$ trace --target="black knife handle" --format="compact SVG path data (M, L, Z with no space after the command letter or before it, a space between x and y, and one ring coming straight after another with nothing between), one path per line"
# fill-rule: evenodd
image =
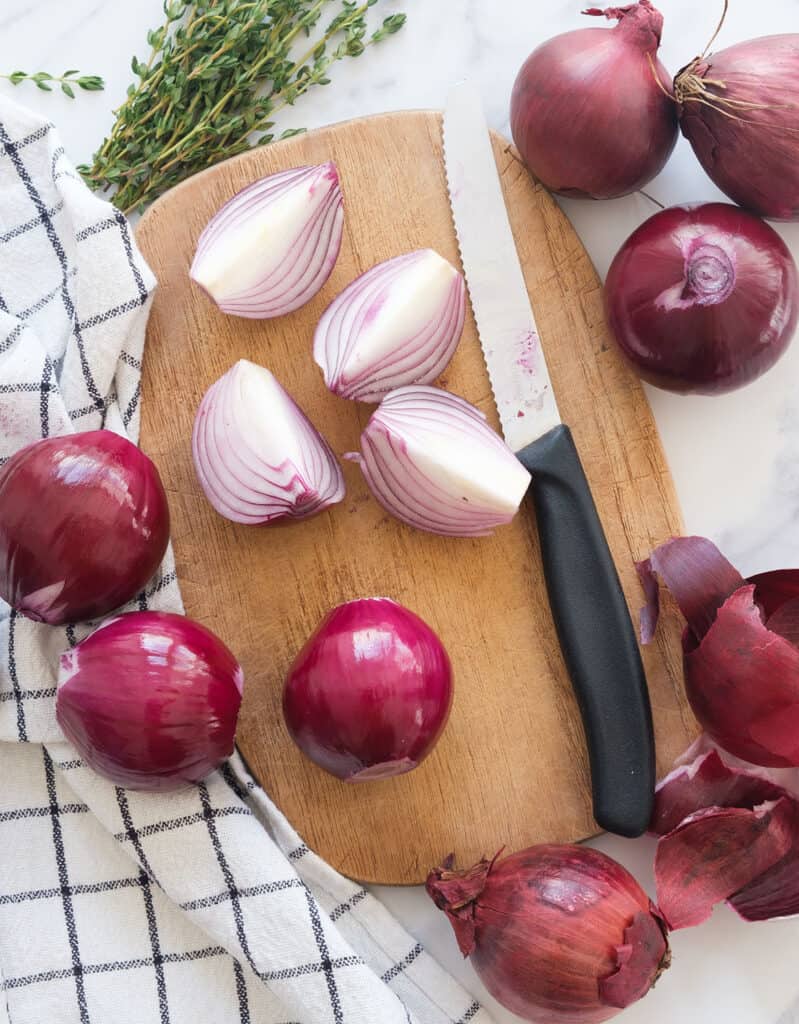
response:
M648 690L636 637L619 579L569 427L559 425L518 453L518 458L533 476L532 491L549 600L563 655L582 714L592 777L594 817L603 830L625 836L637 836L646 831L652 812L655 777L654 740Z

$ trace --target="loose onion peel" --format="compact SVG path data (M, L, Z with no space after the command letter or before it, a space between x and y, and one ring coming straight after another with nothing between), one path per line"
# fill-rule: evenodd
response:
M703 737L696 757L672 771L657 787L651 831L659 836L655 865L658 905L672 930L697 925L708 918L717 902L726 901L744 920L755 921L799 914L799 804L794 793L769 777L769 773L723 754Z
M799 570L770 571L745 580L708 539L686 536L668 541L637 567L648 598L642 621L642 639L647 643L657 620L658 593L654 577L658 577L673 595L688 623L682 637L686 691L692 707L704 730L725 750L754 764L776 767L799 766L799 649L790 638L799 635Z

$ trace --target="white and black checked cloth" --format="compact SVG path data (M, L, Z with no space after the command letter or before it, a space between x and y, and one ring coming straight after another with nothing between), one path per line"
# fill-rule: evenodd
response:
M30 623L0 602L0 1018L11 1024L457 1024L491 1024L488 1016L363 888L340 876L308 850L236 757L203 783L176 795L138 794L115 787L86 768L60 734L54 716L56 655L85 636L89 627L59 628ZM88 191L66 157L52 126L7 101L0 101L0 461L38 437L103 427L138 437L140 368L153 276L137 251L124 216ZM159 575L130 607L182 609L170 553Z

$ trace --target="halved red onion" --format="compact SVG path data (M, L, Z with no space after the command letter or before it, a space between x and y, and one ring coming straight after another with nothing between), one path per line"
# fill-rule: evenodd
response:
M799 569L763 573L746 582L710 541L696 537L675 538L656 549L647 561L638 564L639 573L648 583L649 606L646 613L646 641L657 618L657 592L651 578L656 574L673 594L687 620L683 643L686 692L694 712L709 735L724 749L754 764L776 767L799 766L799 648L794 641L799 635Z
M659 908L672 928L686 927L704 922L717 902L724 900L746 920L762 920L799 914L799 802L764 771L728 761L715 749L707 749L694 760L675 769L657 786L651 830L659 836L655 867Z
M461 398L430 386L408 386L389 393L372 415L361 437L361 453L348 453L345 457L359 463L373 495L387 511L407 524L426 531L451 536L483 536L512 520L532 478L500 437L488 426L484 414Z
M56 702L56 717L63 732L91 768L118 785L141 790L171 790L203 778L232 753L244 673L232 653L210 630L181 615L149 611L125 614L109 621L61 657Z
M399 256L377 265L352 282L330 305L319 322L314 336L314 359L323 371L326 386L340 397L368 402L378 402L387 393L401 386L432 383L450 362L462 333L465 314L465 285L462 275L447 261L429 248Z
M351 601L334 608L323 620L297 656L288 673L283 694L283 713L289 733L306 756L319 766L349 783L397 776L413 769L431 752L446 725L452 698L452 673L448 656L436 633L413 612L388 598L370 598Z
M340 467L330 447L268 369L241 359L205 393L195 419L192 442L193 457L198 479L209 501L222 516L237 523L264 524L286 517L300 519L308 517L341 500L344 494L344 482Z
M0 469L0 597L28 618L56 625L103 616L136 596L160 565L169 541L169 513L166 495L156 468L150 459L126 438L105 429L39 440L14 454Z
M291 312L309 301L326 282L338 257L343 229L343 201L337 170L332 161L321 165L300 167L263 178L239 192L218 211L201 234L189 276L206 291L223 312L249 318L272 318Z

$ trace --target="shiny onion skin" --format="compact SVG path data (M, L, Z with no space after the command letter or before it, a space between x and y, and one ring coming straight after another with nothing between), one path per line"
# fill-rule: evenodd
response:
M670 962L666 930L659 913L630 873L610 857L588 847L572 845L538 845L501 859L484 860L467 871L453 871L451 858L429 874L425 888L437 906L447 914L463 956L468 956L479 977L497 1001L524 1020L540 1024L601 1024L644 996Z
M181 615L152 611L128 613L112 619L61 657L55 714L62 731L92 769L117 785L138 790L172 790L204 778L232 753L244 675L233 654L215 635L201 625Z
M764 217L779 220L799 220L799 34L781 34L745 41L690 63L675 79L675 93L679 102L680 127L710 179L736 203Z
M670 75L657 57L664 18L648 0L621 7L592 8L583 13L619 19L615 28L585 28L556 36L535 49L519 71L511 96L511 128L514 141L531 173L549 189L573 197L607 199L626 195L644 186L663 168L675 145L678 133L676 107L672 98Z
M343 230L343 200L336 167L331 161L321 165L301 167L271 175L252 184L235 195L215 214L200 236L189 276L213 299L223 312L246 318L267 319L290 313L309 301L325 284L338 258Z
M360 782L391 777L413 770L432 750L446 725L452 698L452 674L449 658L438 637L423 620L405 607L387 598L364 598L341 604L328 614L298 654L287 675L283 696L283 713L289 733L305 755L323 769L347 782Z
M621 350L641 378L658 387L679 392L705 394L725 393L750 383L773 366L787 348L796 328L799 305L799 281L796 265L785 243L766 222L728 203L675 206L654 214L627 239L612 263L605 284L605 302L609 324Z
M150 459L128 440L106 429L38 440L13 455L0 469L0 596L22 615L56 626L101 617L136 596L156 570L166 552L169 536L169 514L166 496L158 472Z

